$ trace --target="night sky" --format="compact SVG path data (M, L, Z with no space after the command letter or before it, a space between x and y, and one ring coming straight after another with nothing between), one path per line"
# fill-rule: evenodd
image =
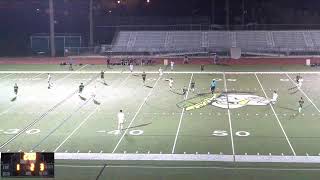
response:
M7 55L17 55L21 54L25 55L29 50L29 36L35 33L49 33L48 0L0 0L0 56ZM120 5L116 3L116 0L95 0L94 9L95 25L112 25L109 19L114 17L141 16L164 17L208 17L209 20L212 15L211 4L211 0L150 0L150 3L146 3L146 0L122 0ZM245 0L245 24L249 23L268 24L320 24L320 2L313 0L249 0ZM54 0L55 5L56 25L56 32L65 33L79 33L84 36L88 36L89 27L88 8L89 0ZM230 24L238 25L242 23L242 0L230 0ZM214 24L225 24L225 0L215 0Z

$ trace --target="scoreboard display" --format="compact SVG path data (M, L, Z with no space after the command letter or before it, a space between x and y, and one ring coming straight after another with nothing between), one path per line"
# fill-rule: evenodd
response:
M28 153L20 152L18 153L1 153L1 176L4 177L37 177L46 178L46 177L50 178L54 177L54 153Z

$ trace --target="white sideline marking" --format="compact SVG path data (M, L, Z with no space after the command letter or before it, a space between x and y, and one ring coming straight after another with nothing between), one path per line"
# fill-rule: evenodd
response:
M132 161L178 161L209 162L233 162L233 155L204 154L197 154L199 155L191 154L130 154L100 153L55 153L55 160L83 160L94 161L98 160L121 161L125 160ZM245 155L235 155L235 162L258 162L281 163L308 163L312 164L316 163L320 163L320 156L282 156L284 155L276 156L267 156ZM266 169L265 167L261 170ZM186 167L191 167L190 165ZM301 168L304 170L309 170L305 169ZM320 170L318 167L317 170Z
M289 79L280 79L280 81L285 82L289 82Z
M275 116L282 131L293 153L295 157L296 155L296 154L292 146L290 141L289 140L287 135L278 117L271 103L269 103L270 106ZM258 82L261 87L263 92L267 99L268 97L258 77L256 73L255 76Z
M6 75L2 77L0 77L0 80L10 76L14 74L15 73L11 73L11 74Z
M319 109L313 102L302 89L302 87L300 88L298 88L301 93L307 98L316 109L319 113L320 111ZM296 84L295 83L290 76L286 73L287 77L292 81L295 86Z
M140 106L132 119L130 123L121 137L113 150L112 153L114 153L118 147L124 137L134 121L139 113L143 106L146 102L149 97L152 93L158 83L161 78L160 76L155 83L152 89L144 99L144 100Z
M132 154L124 153L126 154L118 153L55 153L55 159L60 160L90 160L88 161L104 160L115 161L119 160L138 161L190 161L197 162L201 161L206 162L234 162L234 155L203 154L197 154L199 155L193 154ZM254 155L235 155L235 162L259 162L282 163L320 163L320 156L286 156L278 155L279 156L272 155L274 156L264 155L260 156Z
M232 153L234 157L235 154L235 150L234 145L233 134L232 125L230 112L229 103L226 104L228 104L228 109L227 107L228 115L229 122L230 134L231 139ZM227 96L227 101L228 103L228 93L226 79L225 74L223 74L224 82L225 89Z
M185 111L185 108L183 108L181 113L178 127L175 138L174 143L172 149L172 155L175 151L176 144L180 129L182 121L183 116ZM185 97L183 98L186 99L187 99L189 93L192 80L193 76L193 73L190 78L188 89L188 90Z
M71 136L86 122L87 122L87 120L100 108L97 106L82 122L76 127L77 128L73 130L63 141L63 142L60 143L58 147L57 146L55 150L54 151L54 152L58 152L57 151ZM123 83L127 81L127 79L131 76L127 76L124 81L121 82L119 86L121 86ZM101 102L101 106L103 103L105 102Z
M235 72L230 71L222 72L224 71L218 72L217 71L211 72L199 72L195 71L195 72L190 71L186 72L188 71L182 72L184 71L178 72L171 72L167 71L169 72L164 72L164 74L224 74L222 73L229 74L257 74L255 73L264 74L298 74L296 73L305 74L320 74L320 72L305 71L299 72L289 72L291 71L285 72L255 72L253 71L241 72L233 71ZM86 65L75 71L0 71L0 74L6 74L10 73L19 74L26 74L43 73L62 74L98 74L102 71L78 71L85 67L88 65ZM105 74L132 74L131 72L113 71L106 71ZM147 74L159 74L159 72L157 71L148 71ZM142 74L142 71L137 71L136 74Z
M269 171L320 171L320 168L307 168L309 169L303 168L267 168L263 167L259 168L260 167L233 167L213 166L157 166L149 165L143 166L135 165L129 166L131 165L108 165L105 167L112 168L125 168L144 169L214 169L233 170L250 170ZM103 165L77 165L59 164L54 165L58 167L75 168L101 168L105 166Z

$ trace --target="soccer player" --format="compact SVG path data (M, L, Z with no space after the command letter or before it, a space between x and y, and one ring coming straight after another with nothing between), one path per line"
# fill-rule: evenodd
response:
M299 80L298 78L297 88L300 89L302 85L303 80L301 76L300 76Z
M134 64L130 63L129 67L131 74L133 71L133 65Z
M49 72L48 75L48 88L49 90L52 86L52 82L51 81L52 78Z
M202 73L203 70L204 72L204 64L201 64L200 68Z
M121 132L123 129L123 125L125 121L125 116L122 110L120 110L120 112L118 114L118 132Z
M107 68L110 68L110 59L111 58L107 57Z
M302 78L299 73L296 77L296 83L298 84L300 79Z
M169 88L172 89L173 87L173 82L174 84L173 78L170 78L169 81Z
M194 92L195 90L195 82L193 80L191 83L190 89Z
M146 74L143 70L142 76L143 84L145 84L146 76Z
M159 76L163 76L163 70L160 66L159 71Z
M73 67L71 62L69 65L69 70L72 71L73 71Z
M187 87L185 85L182 90L184 96L187 92Z
M95 100L96 94L96 88L97 90L96 84L92 90L91 95L93 99L94 100Z
M83 93L82 92L84 88L84 86L82 82L79 86L79 95Z
M173 71L174 65L174 61L172 61L170 62L171 70L172 71Z
M274 91L273 94L273 96L271 100L272 104L275 104L277 101L278 95L276 91Z
M101 70L100 77L104 84L106 84L105 81L104 76L104 72L105 71Z
M18 87L17 83L15 83L14 88L14 92L17 97L18 91Z
M298 109L299 113L300 113L302 109L304 102L303 98L301 97L299 101L299 111Z
M216 86L216 81L217 80L213 79L210 85L210 89L212 94L214 94Z

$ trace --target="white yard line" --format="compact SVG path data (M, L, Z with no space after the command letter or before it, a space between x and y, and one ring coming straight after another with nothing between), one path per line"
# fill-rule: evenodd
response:
M99 106L98 106L82 121L65 139L55 148L54 152L57 152L62 145L64 145L65 142L69 140L71 136L73 136L74 133L79 129L80 129L83 124L87 122L90 118L99 108ZM118 87L122 86L122 84L123 84L129 79L130 75L129 75L124 79L126 80L124 80L120 83ZM101 102L100 106L103 105L104 102Z
M79 70L83 69L89 65L90 64L87 64L76 70L77 71L81 71Z
M230 112L228 97L228 92L226 80L225 74L223 74L224 82L225 90L227 98L228 110L227 108L228 114L229 125L230 131L231 143L232 149L232 153L234 157L235 155L235 149L234 144L233 133L232 124Z
M311 71L297 72L261 72L247 71L239 72L235 71L235 72L230 71L226 72L210 71L203 72L197 71L180 71L182 72L173 71L175 72L167 71L162 73L167 74L257 74L255 73L264 74L298 74L296 73L303 74L320 74L320 71L316 72ZM98 74L102 71L78 71L89 65L85 65L82 67L74 71L0 71L0 74L6 74L10 73L21 74L28 74L43 73L62 74ZM127 72L125 71L105 71L105 74L133 74L129 71ZM159 74L159 72L157 71L148 71L147 74ZM136 71L133 73L137 74L141 74L143 72L141 71Z
M313 102L301 88L298 88L301 93L307 98L316 109L319 113L320 111L319 109ZM286 76L291 80L294 85L296 85L296 84L290 76L286 73Z
M278 117L271 103L269 103L270 106L275 116L282 131L291 149L293 154L294 154L295 157L296 155L295 150L294 150L288 137ZM260 86L261 87L264 94L267 99L268 97L258 77L256 73L255 76Z
M160 76L155 83L152 89L144 99L144 100L140 106L139 107L137 111L132 119L130 123L123 134L122 135L115 147L112 152L113 153L115 153L116 150L124 137L134 121L141 110L143 106L146 102L149 97L152 93L158 83L161 78Z
M183 116L185 111L185 108L183 108L181 113L178 127L175 138L174 143L172 149L172 154L174 154L175 150L176 144L178 137L181 125ZM193 77L193 73L190 78L188 89L188 90L184 99L187 99L188 97L188 96L190 89L191 84Z

